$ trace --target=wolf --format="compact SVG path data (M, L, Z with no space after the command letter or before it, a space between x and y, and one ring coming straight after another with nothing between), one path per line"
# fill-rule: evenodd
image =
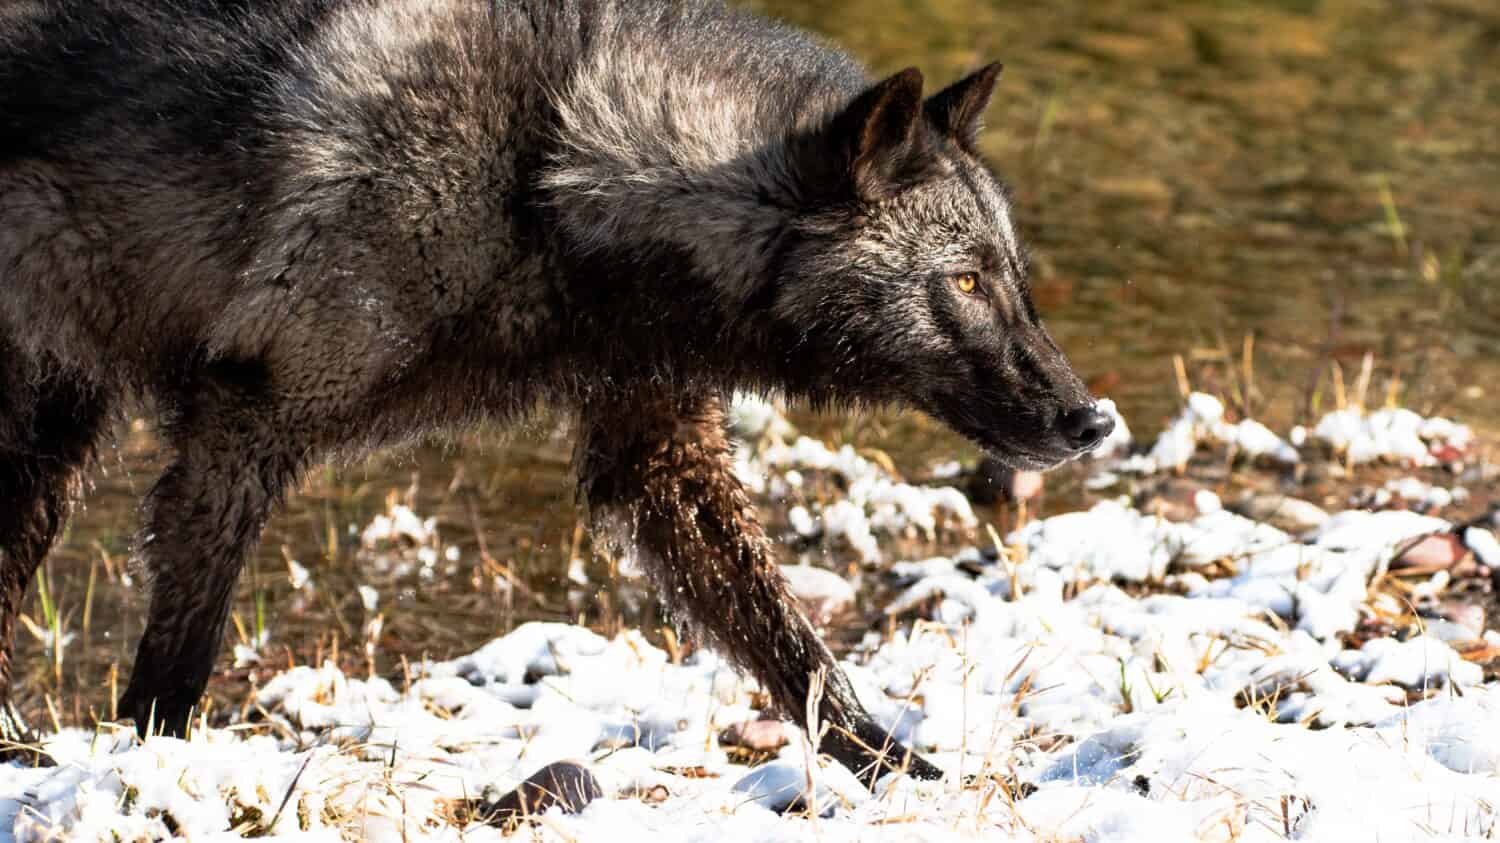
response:
M599 536L640 558L678 621L761 683L783 713L809 728L809 684L824 677L812 718L825 732L821 748L871 781L892 767L931 778L942 771L898 743L866 710L823 643L789 598L770 543L732 467L723 407L733 389L780 394L819 406L905 406L927 412L1016 468L1046 469L1095 447L1111 427L1037 317L1005 187L978 154L978 132L1000 68L991 64L928 96L916 68L876 80L850 56L797 30L706 0L62 0L8 4L0 14L0 622L0 693L9 694L10 640L27 583L65 523L85 468L127 406L153 410L172 460L145 496L134 555L149 576L150 613L118 711L138 727L181 735L213 669L239 573L272 509L310 466L482 422L514 424L546 405L576 420L578 494Z

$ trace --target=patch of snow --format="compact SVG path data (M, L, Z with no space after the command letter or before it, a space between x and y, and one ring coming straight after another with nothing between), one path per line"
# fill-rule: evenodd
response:
M1439 462L1434 453L1445 449L1464 450L1472 444L1472 433L1467 427L1439 417L1426 418L1406 408L1388 408L1365 414L1360 409L1351 407L1326 414L1313 429L1313 437L1325 443L1354 463L1382 461L1419 466L1433 466Z
M676 661L633 629L610 638L568 623L527 623L455 660L416 663L401 681L347 675L332 664L296 667L266 678L255 695L256 722L140 742L129 729L65 730L44 740L56 768L0 765L0 829L18 841L212 839L252 835L285 840L500 841L501 828L455 825L453 806L482 793L506 792L548 763L575 759L593 771L605 792L578 815L553 810L516 836L539 840L644 839L851 841L876 839L1057 841L1479 840L1500 821L1500 686L1446 642L1442 627L1405 641L1376 637L1348 650L1344 636L1372 611L1369 584L1404 541L1453 528L1447 521L1406 511L1341 512L1300 537L1233 514L1208 492L1195 495L1196 518L1174 524L1117 500L1028 523L1005 538L1006 547L893 563L883 574L899 593L843 666L855 693L880 724L950 773L938 783L888 773L869 794L841 766L810 756L801 732L761 766L746 770L718 740L724 728L759 717L760 688L708 649ZM852 450L801 439L741 453L745 465L780 482L793 531L845 540L867 559L881 557L880 537L974 519L958 491L908 486ZM1193 436L1244 437L1245 424L1226 426L1221 403L1194 397L1182 420ZM814 511L788 474L836 471L850 494ZM1461 440L1458 428L1391 412L1379 422L1387 432L1411 430L1424 447ZM432 524L392 509L371 540L411 542ZM1320 422L1319 439L1345 430L1353 449L1372 418L1357 413ZM1500 563L1500 544L1489 529L1470 527L1462 538L1482 562ZM824 592L848 596L848 584L825 570L791 569ZM363 585L360 600L373 616L379 595Z
M1500 543L1492 531L1480 527L1468 527L1463 534L1463 541L1479 562L1495 570L1500 570Z
M1106 398L1097 401L1095 409L1113 418L1114 426L1110 434L1092 453L1092 457L1097 460L1110 460L1124 457L1128 455L1134 441L1129 425L1113 400Z
M407 506L398 504L391 507L390 514L377 514L361 534L361 543L368 548L374 548L384 543L393 543L404 539L414 545L421 546L432 542L435 530L435 518L421 519Z

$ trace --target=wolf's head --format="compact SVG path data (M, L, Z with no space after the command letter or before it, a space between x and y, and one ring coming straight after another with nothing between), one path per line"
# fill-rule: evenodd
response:
M614 30L556 95L557 141L539 183L563 237L557 242L601 280L600 297L634 286L644 306L614 309L633 347L650 344L638 329L644 311L661 330L662 356L684 356L676 368L685 372L714 357L734 385L778 387L819 400L902 404L921 408L1016 467L1047 467L1089 450L1109 433L1112 419L1096 411L1087 392L1037 318L1004 189L975 151L981 120L1000 70L992 64L925 100L916 69L868 86L854 63L785 29L767 47L760 23L740 38L691 39L633 38L627 28Z
M1113 430L1112 417L1102 414L1039 319L1030 296L1024 252L1014 231L1004 187L975 152L981 117L1000 71L992 64L924 101L921 74L910 68L873 86L823 125L792 143L802 208L780 253L773 318L797 329L795 347L787 350L800 364L817 368L807 385L811 392L864 401L915 405L1015 467L1044 468L1091 450Z

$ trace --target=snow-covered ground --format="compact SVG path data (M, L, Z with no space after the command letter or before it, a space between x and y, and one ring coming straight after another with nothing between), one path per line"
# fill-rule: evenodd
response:
M964 840L1067 841L1470 841L1500 839L1500 683L1486 680L1478 659L1500 655L1500 635L1436 620L1402 639L1361 634L1441 588L1444 572L1404 579L1401 601L1383 587L1392 561L1413 538L1454 528L1445 520L1408 511L1345 511L1296 536L1226 511L1210 492L1196 496L1197 517L1171 523L1116 499L1040 521L949 557L878 562L882 535L976 522L957 490L909 486L859 454L789 437L774 414L749 404L737 421L772 441L745 453L741 466L804 536L838 533L898 594L886 608L894 633L871 632L844 665L866 705L888 727L950 773L941 783L888 775L870 794L839 766L815 761L814 748L794 728L771 760L752 769L720 738L759 716L757 686L702 650L677 663L633 630L609 640L575 625L532 623L453 661L416 665L399 683L307 665L282 672L259 687L250 723L139 743L128 729L62 732L47 740L56 768L0 767L0 826L19 840L217 839L253 835L295 840L486 840L507 837L503 828L464 821L470 804L503 794L552 761L577 760L592 771L605 795L573 815L554 808L506 839L771 841ZM1189 442L1216 441L1283 464L1300 460L1297 446L1252 423L1225 424L1222 411L1197 398L1149 457L1128 457L1128 438L1099 470L1133 460L1180 466ZM1403 418L1397 422L1320 424L1312 437L1338 449L1421 463L1448 459L1464 443L1457 428ZM794 492L806 471L838 472L850 493L811 505ZM1488 528L1471 526L1458 537L1481 556L1500 552Z

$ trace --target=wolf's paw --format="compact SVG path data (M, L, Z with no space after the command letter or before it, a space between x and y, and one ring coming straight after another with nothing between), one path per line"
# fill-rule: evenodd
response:
M900 772L917 779L936 780L943 778L944 771L901 744L896 739L867 716L854 725L853 730L831 729L824 740L823 748L828 754L851 770L871 790L882 776L890 772Z

